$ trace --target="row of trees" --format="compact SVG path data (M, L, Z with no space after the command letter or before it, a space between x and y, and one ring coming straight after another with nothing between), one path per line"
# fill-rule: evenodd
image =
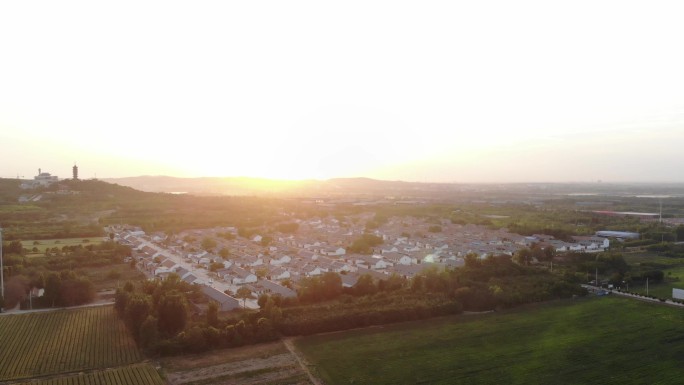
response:
M559 276L542 269L523 266L512 261L510 256L503 255L481 259L470 257L465 267L457 269L445 269L429 268L408 281L395 275L385 280L375 281L368 275L362 276L354 287L340 289L335 285L334 272L316 279L306 279L298 293L299 305L282 307L282 316L275 326L284 335L306 334L424 318L449 314L459 314L462 310L482 311L515 306L522 304L587 294L585 290L575 283L573 275ZM318 297L313 294L314 290L318 292Z
M188 352L198 352L213 348L226 347L234 347L276 339L278 336L272 322L266 316L279 318L280 311L272 299L267 300L259 313L247 314L239 320L229 321L218 319L218 307L214 302L209 303L204 319L198 319L191 316L190 305L191 301L200 302L202 297L199 286L187 284L174 274L170 274L164 281L145 281L138 288L129 282L121 289L117 291L115 298L115 308L138 344L148 352L166 355Z
M564 255L564 261L559 265L566 269L571 273L585 277L584 281L594 278L594 274L599 274L604 277L608 277L607 281L617 287L628 286L634 283L640 282L644 282L648 279L652 283L660 283L666 278L663 269L667 266L651 262L643 262L636 266L630 266L625 260L622 254L617 252L605 252L600 254L577 253L568 253Z
M66 270L59 273L49 273L47 276L42 273L30 277L23 275L18 275L12 276L6 281L5 290L5 301L4 306L11 309L21 302L22 308L28 308L29 304L35 307L54 307L75 306L85 304L91 302L95 297L95 291L93 283L85 276L77 274L76 272ZM40 289L44 289L44 293L42 297L30 298L32 288Z
M300 280L297 299L286 299L279 296L261 295L258 300L261 309L257 312L244 312L240 317L227 320L219 318L217 305L210 303L204 317L192 319L188 314L188 304L196 287L186 284L173 274L162 282L146 282L137 289L128 284L116 294L116 308L143 349L161 354L174 354L184 352L196 352L217 347L231 347L275 339L282 335L296 335L338 330L459 313L463 310L478 311L509 307L531 302L586 294L573 280L575 275L559 276L542 269L524 266L514 262L510 256L495 256L480 260L471 256L463 268L446 270L434 268L427 269L409 281L396 275L379 280L363 274L352 288L343 288L341 276L332 272Z
M19 240L8 242L7 247L3 247L3 263L6 288L4 307L11 308L21 303L23 307L35 307L74 306L91 302L95 297L95 290L93 284L85 273L83 269L91 267L100 267L123 262L124 257L130 255L131 251L129 247L120 245L114 242L105 242L98 244L64 246L48 256L29 258L24 255L25 250ZM30 298L29 294L32 288L45 290L43 297Z
M135 339L145 347L159 338L166 338L173 337L185 329L189 315L189 307L188 296L196 296L200 295L198 286L191 285L183 281L177 275L173 274L163 281L145 281L137 290L131 282L126 283L122 289L117 290L115 297L115 307L119 315L124 321Z

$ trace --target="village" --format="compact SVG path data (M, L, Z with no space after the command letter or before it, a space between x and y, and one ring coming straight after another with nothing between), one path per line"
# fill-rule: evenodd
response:
M438 224L414 217L392 217L376 229L369 231L364 225L371 217L362 215L342 222L334 218L317 218L305 220L295 220L296 231L289 233L277 232L240 236L236 227L185 230L171 237L163 233L147 234L139 228L121 225L106 228L115 240L132 248L136 266L151 279L162 279L175 272L185 282L199 285L208 299L217 303L222 311L228 311L239 307L258 308L256 298L262 294L296 297L297 282L306 277L315 277L327 272L339 273L344 287L353 287L362 275L367 274L379 281L395 275L409 279L427 268L457 268L464 265L464 256L474 254L479 258L502 254L511 255L534 244L560 252L570 251L597 252L606 250L611 242L605 237L573 237L573 242L565 242L548 235L525 236L508 232L504 229L494 230L482 226L454 224L445 219ZM367 232L382 240L382 244L373 248L369 255L348 252L349 246ZM241 301L235 296L241 288L247 288L251 295Z

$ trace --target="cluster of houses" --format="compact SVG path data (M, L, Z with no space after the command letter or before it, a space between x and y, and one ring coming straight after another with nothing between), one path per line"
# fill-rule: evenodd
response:
M453 224L447 221L438 224L439 231L431 231L436 224L412 217L392 218L372 232L384 242L376 247L371 255L348 253L348 246L366 232L364 217L344 222L333 218L305 220L298 220L298 230L292 234L277 233L269 235L267 243L262 235L254 235L249 238L240 237L236 228L228 227L184 231L169 240L164 233L148 235L138 229L123 227L113 229L117 240L132 246L141 268L151 277L163 277L171 273L178 274L184 281L203 285L208 297L220 303L223 311L239 306L239 301L226 293L235 293L239 287L246 287L255 295L266 293L291 297L297 295L293 289L301 279L318 276L327 272L339 273L345 286L352 287L362 275L368 274L377 279L385 279L394 274L409 279L430 266L454 268L463 265L465 255L473 253L482 258L492 255L506 254L513 255L517 250L536 244L544 248L551 247L557 252L572 251L597 252L605 250L609 245L609 239L597 237L574 237L572 242L565 242L546 235L524 236L508 232L504 229L494 230L482 226ZM201 243L209 237L216 246L204 251Z

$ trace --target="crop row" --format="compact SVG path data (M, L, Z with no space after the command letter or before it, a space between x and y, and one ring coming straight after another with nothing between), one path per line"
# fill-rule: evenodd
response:
M84 370L120 366L140 361L141 357L135 343L129 336L124 326L115 315L111 306L71 310L62 310L0 317L0 344L3 348L0 352L0 380L18 379Z
M21 383L16 385L99 385L103 384L114 385L163 385L164 382L155 369L147 364L139 364L113 369L103 370L85 374L80 374L69 376L65 376L33 382Z

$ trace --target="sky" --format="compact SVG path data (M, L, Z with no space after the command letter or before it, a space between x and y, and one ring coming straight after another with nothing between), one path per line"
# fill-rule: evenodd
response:
M32 178L39 170L68 178L75 162L82 178L163 175L183 177L244 176L290 179L357 177L427 182L684 182L682 151L684 147L684 52L682 48L684 3L653 1L360 1L118 1L114 2L72 1L0 2L0 177Z

